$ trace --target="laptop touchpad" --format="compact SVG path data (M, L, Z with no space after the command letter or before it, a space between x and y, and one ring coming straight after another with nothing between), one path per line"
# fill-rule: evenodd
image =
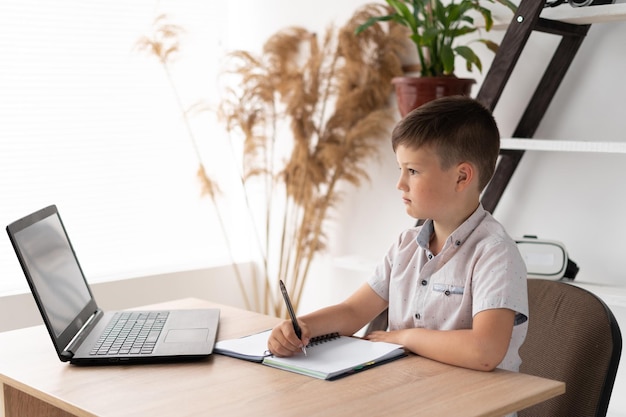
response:
M172 343L200 342L206 341L209 332L209 328L191 328L187 329L175 329L169 330L165 338L165 342Z

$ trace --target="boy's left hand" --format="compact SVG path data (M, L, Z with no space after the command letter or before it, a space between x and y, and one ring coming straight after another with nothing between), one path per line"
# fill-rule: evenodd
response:
M398 344L402 344L400 340L400 331L396 330L397 331L375 331L368 334L364 337L364 339L376 342L385 342Z

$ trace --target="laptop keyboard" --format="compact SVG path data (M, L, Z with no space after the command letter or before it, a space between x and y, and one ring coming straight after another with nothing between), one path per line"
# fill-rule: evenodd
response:
M168 316L168 312L164 311L162 312L124 312L116 313L96 344L90 352L90 355L106 355L151 354L154 348Z

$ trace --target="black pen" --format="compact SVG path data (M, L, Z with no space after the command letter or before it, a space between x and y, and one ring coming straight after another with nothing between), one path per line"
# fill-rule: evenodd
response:
M288 312L290 316L295 333L297 337L301 340L302 334L301 329L299 325L292 305L288 294L285 286L282 280L279 280L279 283L282 294L287 307ZM307 356L306 348L303 344L302 348L302 352Z

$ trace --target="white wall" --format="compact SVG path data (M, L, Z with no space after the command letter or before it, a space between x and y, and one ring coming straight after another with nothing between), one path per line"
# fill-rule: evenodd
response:
M233 278L232 265L226 265L201 269L139 277L129 277L128 279L91 284L93 294L100 308L104 310L124 309L171 300L191 297L204 299L241 308L246 307L238 289L238 285ZM28 293L0 297L0 332L31 326L43 324L42 320L32 296ZM252 264L240 264L239 268L246 277L251 277Z
M622 179L626 173L626 155L588 154L534 152L526 154L495 214L507 227L512 234L533 234L564 241L572 258L581 267L578 279L595 283L615 283L626 286L625 265L621 236L626 229L626 219L623 215L626 203ZM622 98L626 92L626 84L620 79L626 72L626 57L623 53L623 40L626 35L626 22L610 24L599 24L592 27L535 136L539 138L603 141L626 141L624 134L626 108ZM541 70L534 63L546 61L545 54L527 59L523 71L515 72L511 86L503 96L502 108L496 108L496 116L508 131L509 119L518 105L517 101L527 95L527 80L533 80ZM531 47L543 52L545 36L532 38Z

